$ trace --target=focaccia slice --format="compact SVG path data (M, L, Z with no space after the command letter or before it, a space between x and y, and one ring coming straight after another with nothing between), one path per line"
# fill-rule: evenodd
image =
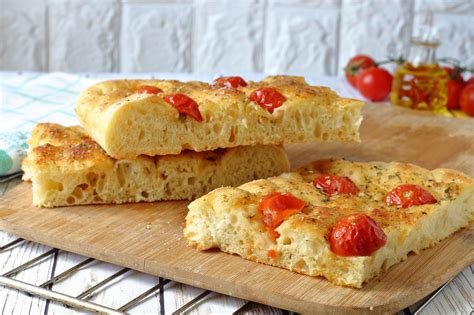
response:
M431 246L468 224L474 217L474 180L454 170L444 169L427 170L410 164L373 162L369 163L359 163L334 159L317 161L293 173L286 173L277 177L253 181L235 188L226 187L217 189L189 204L184 233L190 244L200 250L219 248L225 252L237 254L247 259L287 269L312 276L322 276L335 284L360 288L364 282L393 265L406 259L408 254ZM373 219L386 235L386 244L367 256L341 256L332 252L329 239L335 222L360 212ZM266 229L259 206L263 198L273 192L289 193L305 202L303 210L289 216L276 228L277 238L273 239ZM393 205L387 206L385 199L388 192L401 184L412 184L420 186L436 199L435 203L399 208ZM356 195L340 194L329 196L314 186L313 180L323 174L347 176L360 189Z
M232 185L238 185L253 179L277 175L289 170L289 163L284 149L279 146L249 146L198 153L187 151L179 155L159 156L153 157L141 156L133 160L117 160L108 156L99 145L86 135L81 127L65 127L55 124L39 124L33 131L29 141L30 149L22 165L25 180L31 180L33 184L33 203L37 206L49 207L88 204L119 203L147 201L193 199L202 195L217 187Z
M277 145L285 143L316 141L359 141L358 129L362 119L361 110L363 103L357 100L342 98L328 88L308 85L302 77L274 76L258 82L248 82L247 86L234 88L199 82L183 82L168 80L118 80L99 83L87 89L80 94L76 107L76 113L81 123L94 140L111 156L118 159L133 158L139 155L154 155L177 154L184 150L203 151L247 145ZM285 100L280 107L274 109L273 113L248 98L255 90L266 87L272 89L284 96ZM177 93L183 94L196 102L202 121L196 120L195 116L181 113L174 107L165 101L166 97ZM159 92L157 94L140 91L143 86L150 86Z

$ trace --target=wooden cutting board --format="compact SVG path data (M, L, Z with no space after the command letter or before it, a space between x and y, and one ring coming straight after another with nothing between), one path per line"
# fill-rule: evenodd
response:
M367 284L361 290L335 286L323 279L296 274L286 270L259 264L217 251L198 252L188 246L181 235L188 202L181 201L116 205L64 207L52 209L37 209L31 205L31 185L23 183L6 194L0 201L0 229L10 232L26 239L199 287L290 310L309 313L372 312L394 312L412 304L436 289L474 261L474 227L464 229L432 248L423 251L418 255L411 255L408 260L393 267ZM361 161L379 160L411 162L428 168L450 167L474 176L474 120L448 118L392 107L385 104L368 104L364 110L365 119L361 129L362 143L349 143L292 145L287 147L293 169L321 157L341 157Z

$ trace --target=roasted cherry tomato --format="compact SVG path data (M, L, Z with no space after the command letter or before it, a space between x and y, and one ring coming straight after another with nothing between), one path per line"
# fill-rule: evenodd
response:
M280 107L286 100L285 96L284 96L276 90L272 88L264 87L265 88L260 88L252 92L249 96L250 100L254 102L271 113L273 113L274 109Z
M267 254L269 258L274 258L278 255L277 254L275 250L268 250Z
M447 84L448 92L448 96L447 109L453 110L455 109L459 109L460 107L459 100L460 102L460 95L462 90L464 86L463 82L457 80L449 79Z
M330 196L337 194L345 194L354 195L358 193L359 191L358 187L355 185L349 177L325 174L321 174L321 175L313 180L313 185L317 188L323 193Z
M474 116L474 84L470 83L465 86L462 90L460 94L459 103L462 110L467 114L471 116Z
M275 239L279 237L279 233L274 230L287 218L294 213L301 212L305 205L305 202L293 196L292 194L288 193L273 192L263 198L260 203L258 208L262 215L262 221L265 227L269 233L271 238Z
M375 61L370 57L366 55L357 55L350 59L344 70L345 70L345 76L347 80L353 87L357 88L357 77L359 76L360 72L367 68L371 68L376 66Z
M181 113L189 116L200 122L203 120L197 103L189 97L180 93L169 95L165 97L164 96L164 100L175 108Z
M385 245L387 238L387 236L381 228L372 218L365 214L359 213L342 218L337 221L332 228L329 240L331 251L337 255L342 256L369 256L374 252Z
M155 86L147 85L142 85L137 89L137 93L148 94L157 94L163 92L161 89Z
M233 76L229 77L220 77L214 80L214 85L219 86L233 88L243 87L247 86L247 84L245 80L241 77L237 76Z
M386 70L381 68L370 68L362 71L359 75L357 79L357 87L362 95L366 98L372 101L382 101L387 97L391 90L392 82L393 78L391 74Z
M388 206L395 205L399 208L408 208L408 207L426 204L432 204L437 202L434 196L429 192L417 185L409 184L402 184L388 192L385 198L385 201Z

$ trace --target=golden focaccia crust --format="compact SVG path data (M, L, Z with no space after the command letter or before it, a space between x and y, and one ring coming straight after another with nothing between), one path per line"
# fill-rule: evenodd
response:
M253 179L277 175L289 170L289 163L284 149L280 146L248 146L204 152L196 152L186 151L179 155L159 156L154 157L140 156L133 160L117 160L108 156L102 148L87 135L81 127L64 127L59 124L37 124L29 141L29 151L22 165L25 180L31 180L33 184L33 203L37 206L47 207L86 204L118 203L163 200L193 199L206 193L215 188L230 185L238 185Z
M374 162L360 163L337 159L328 159L312 163L293 173L286 173L276 177L249 182L236 188L225 187L217 189L189 204L184 233L190 244L200 250L219 248L225 252L237 254L247 259L287 269L312 276L322 276L335 284L360 288L364 282L393 265L407 258L407 254L432 246L469 223L474 217L474 180L454 170L444 169L427 170L411 164ZM332 228L336 220L355 213L365 213L378 223L387 236L387 244L369 256L342 257L332 253L328 240ZM306 203L304 210L287 218L276 230L281 235L273 242L262 223L258 206L263 197L274 191L289 192ZM402 184L416 184L428 191L437 199L437 203L414 206L404 209L385 205L384 198L387 192ZM347 176L361 189L357 195L336 195L328 197L313 186L312 182L320 173ZM268 250L276 251L275 257L269 257Z
M183 82L168 80L124 80L106 81L92 86L81 93L76 106L76 113L81 123L94 140L98 142L110 156L121 159L134 157L143 154L152 156L156 155L177 154L184 150L202 151L256 144L270 145L321 140L326 141L359 141L358 130L362 119L361 110L363 103L357 100L342 98L330 89L325 87L309 86L302 77L280 76L271 76L259 82L249 82L246 87L233 88L219 87L201 82ZM260 87L272 87L286 97L286 101L272 113L249 100L249 95ZM197 102L203 121L199 122L189 116L181 114L172 106L164 101L163 97L175 93L183 93ZM160 88L163 92L156 94L137 93L137 89L143 85L152 85Z

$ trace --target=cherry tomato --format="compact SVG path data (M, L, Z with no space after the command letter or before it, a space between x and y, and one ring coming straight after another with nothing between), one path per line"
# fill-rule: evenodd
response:
M279 237L279 233L274 230L287 218L294 213L301 212L305 205L305 202L295 197L289 193L272 192L268 195L264 197L261 201L259 205L259 211L263 214L262 220L265 227L269 233L271 238L275 239Z
M342 256L369 256L374 252L385 245L387 237L383 230L381 228L372 218L365 214L360 213L339 219L332 228L329 240L331 251L337 255Z
M408 207L426 204L432 204L437 202L434 196L429 192L417 185L409 184L402 184L388 192L385 198L385 203L389 206L393 204L400 208L408 208Z
M267 254L269 258L274 258L278 255L277 254L275 250L268 250Z
M163 92L161 89L155 86L147 85L142 85L137 89L137 93L146 94L157 94Z
M450 67L446 66L442 68L449 74L450 79L455 80L460 82L464 82L461 69L457 67Z
M265 88L260 88L254 91L250 94L249 99L262 107L271 113L273 113L274 109L280 107L286 100L285 96L284 96L276 90L272 88L264 87Z
M180 93L169 95L165 97L164 96L164 100L175 108L181 113L189 116L200 122L203 120L197 103L192 99L185 95Z
M241 77L237 76L232 76L228 77L220 77L214 80L214 85L224 87L235 88L248 86L245 80Z
M345 176L330 175L326 174L322 174L313 180L313 185L317 188L323 193L330 196L337 194L345 194L354 195L358 193L359 191L358 187L354 184L350 178Z
M454 109L458 109L460 108L459 101L460 95L462 90L464 86L464 84L460 81L452 79L449 79L447 84L448 92L448 96L447 109L453 110Z
M353 87L357 88L357 78L362 70L369 68L375 67L376 65L374 60L370 57L366 55L357 55L350 59L344 70L345 70L345 76L347 80Z
M474 77L470 77L466 82L467 86L469 84L474 84Z
M387 70L380 68L370 68L362 71L357 79L357 86L361 94L366 98L372 101L382 101L387 97L390 92L392 84L393 79L391 74Z
M459 103L462 110L467 114L471 116L474 116L474 85L472 82L471 84L467 84L462 90L460 94Z

